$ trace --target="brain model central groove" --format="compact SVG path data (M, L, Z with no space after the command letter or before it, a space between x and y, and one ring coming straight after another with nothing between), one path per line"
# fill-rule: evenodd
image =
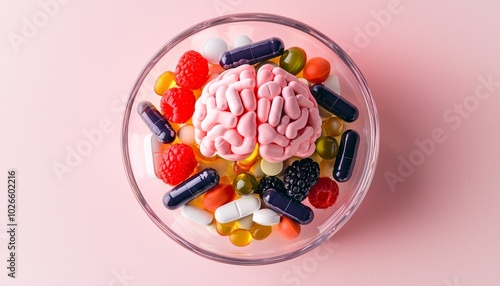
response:
M293 156L308 157L312 155L315 150L315 140L320 137L322 120L319 115L318 106L307 85L283 69L270 64L266 64L259 68L256 74L254 67L245 65L225 71L205 86L201 95L196 103L192 121L195 128L195 140L200 146L201 153L208 158L217 155L225 159L235 161L243 160L251 155L257 143L262 158L270 162L281 162Z

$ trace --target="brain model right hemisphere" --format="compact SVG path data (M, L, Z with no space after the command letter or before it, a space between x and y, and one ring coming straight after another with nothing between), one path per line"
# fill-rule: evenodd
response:
M258 143L260 156L270 162L281 162L293 156L305 158L311 156L315 150L315 141L321 134L321 119L319 115L318 106L307 85L301 82L293 75L280 68L267 63L256 72L251 65L244 65L221 73L217 78L206 85L200 98L197 102L192 122L195 128L195 138L203 155L209 157L216 155L228 160L239 161L249 157Z
M300 237L301 226L309 224L314 218L314 209L326 209L334 205L339 194L338 182L348 181L353 170L360 138L355 130L345 130L345 124L357 120L358 109L339 94L339 80L332 74L330 62L320 57L307 58L305 50L296 46L285 49L283 41L275 37L254 43L246 35L235 38L232 50L222 38L207 39L201 53L191 50L181 56L174 72L166 71L156 80L155 91L161 97L161 112L150 102L140 102L136 110L152 132L145 139L146 168L151 177L160 179L173 188L163 195L163 205L171 211L182 207L182 214L188 220L210 228L222 236L227 236L234 246L246 246L253 240L262 240L276 231L284 240Z

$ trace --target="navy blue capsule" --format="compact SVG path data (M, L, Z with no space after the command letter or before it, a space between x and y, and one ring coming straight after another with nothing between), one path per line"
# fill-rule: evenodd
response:
M162 116L161 114L152 103L147 101L143 101L138 104L137 110L139 114L151 131L161 143L170 143L174 141L176 137L175 130L171 126L167 119Z
M274 189L270 188L265 191L262 195L263 200L265 205L271 209L286 216L300 224L308 224L314 219L314 214L312 210L307 206L297 201Z
M340 144L338 154L335 161L333 172L333 177L339 182L344 182L350 179L355 164L358 147L360 138L358 133L353 130L346 130L342 135Z
M335 115L343 120L347 122L352 122L356 120L359 116L359 112L357 108L345 99L328 88L321 84L316 84L310 87L311 92L318 104L329 112Z
M199 196L209 190L213 188L219 184L219 175L217 171L211 168L208 168L203 170L192 176L185 181L181 183L165 194L163 198L163 202L166 208L171 209L175 209L185 204L189 201Z
M244 64L248 64L252 65L256 63L260 62L279 56L283 54L285 50L282 40L276 37L268 39L236 48L225 52L220 56L220 65L225 69L235 68L236 67Z

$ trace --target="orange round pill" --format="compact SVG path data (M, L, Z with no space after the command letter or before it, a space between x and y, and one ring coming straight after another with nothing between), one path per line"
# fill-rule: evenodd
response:
M205 209L211 212L215 212L216 209L221 206L232 201L234 197L235 193L233 186L230 184L222 184L224 183L218 185L214 188L208 191L204 196L202 204Z
M303 75L305 79L312 83L318 84L323 82L327 79L330 74L331 66L329 62L325 59L320 57L315 57L308 60L303 70Z
M284 216L282 216L279 224L275 225L275 227L279 234L284 238L289 239L293 239L299 236L301 231L301 226L297 223L290 219Z

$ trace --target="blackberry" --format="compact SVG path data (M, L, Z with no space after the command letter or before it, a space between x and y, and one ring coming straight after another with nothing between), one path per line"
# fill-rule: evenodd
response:
M259 185L258 189L256 193L260 195L265 191L270 188L271 188L283 193L286 193L284 185L282 181L278 178L274 176L267 176L269 177L262 178L259 184Z
M294 199L298 201L303 201L308 195L312 187L317 183L319 176L319 165L310 158L304 158L306 159L297 160L293 162L290 166L286 168L285 172L284 181L284 186L286 190L286 194Z

